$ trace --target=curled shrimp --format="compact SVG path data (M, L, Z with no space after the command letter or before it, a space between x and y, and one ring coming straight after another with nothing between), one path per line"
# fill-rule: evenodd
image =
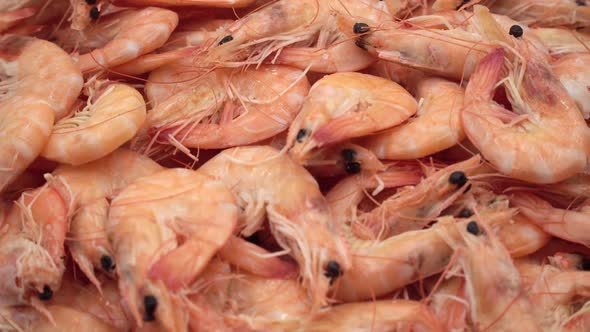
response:
M464 90L456 83L437 78L429 78L418 81L415 96L419 102L416 117L412 118L405 124L393 128L374 136L366 138L363 144L381 159L390 159L395 160L421 158L451 147L463 140L465 136L462 127L460 113L463 106Z
M579 54L569 54L560 58L552 64L553 72L565 88L570 96L576 103L584 118L589 120L590 116L590 73L587 69L590 64L590 54L586 53Z
M159 328L168 331L184 331L187 327L187 315L175 293L191 284L213 256L229 238L233 231L237 220L238 210L232 193L220 182L198 172L184 169L168 169L163 171L137 179L124 189L112 200L106 228L108 237L113 249L119 281L119 289L136 322L140 327L146 322L157 321Z
M112 275L115 268L115 257L106 235L106 224L108 216L109 200L130 183L138 178L156 173L164 169L156 163L144 156L125 149L118 149L104 158L79 166L61 165L52 174L51 185L59 191L63 197L67 197L69 204L69 215L71 219L69 229L69 238L66 243L73 259L90 281L100 290L100 283L95 274L94 270L96 269Z
M143 124L146 117L146 107L142 96L136 89L124 84L106 84L95 98L94 102L88 105L81 111L75 113L73 117L62 119L55 124L53 131L41 154L45 158L67 164L78 165L102 158L112 152L132 138Z
M58 37L65 49L78 49L83 53L79 58L78 63L82 72L85 73L122 64L156 49L164 44L178 23L178 16L174 11L152 7L140 9L133 9L122 11L103 17L99 23L91 25L81 32L67 31L60 33Z
M242 211L238 228L246 236L250 235L260 228L267 215L272 233L281 247L289 252L298 263L303 284L310 295L314 308L320 305L324 305L330 281L347 272L350 262L345 240L340 234L338 225L333 222L330 209L315 180L304 168L293 161L286 155L268 146L250 146L225 150L204 164L198 171L212 176L224 182L230 188L237 198Z
M324 77L315 83L310 90L302 109L289 128L287 143L290 147L289 153L296 161L303 162L314 149L339 142L348 139L362 136L398 125L414 114L417 110L417 104L413 97L402 87L396 83L379 77L358 73L336 73Z
M515 2L508 0L495 0L489 8L492 12L508 16L525 24L547 27L561 26L580 27L586 27L590 25L590 8L586 7L585 1L559 0L528 0Z
M303 102L304 97L309 89L309 83L301 70L276 65L268 65L258 69L250 68L239 72L229 69L218 70L197 81L194 85L172 96L155 107L148 115L147 125L157 136L160 142L171 144L178 143L188 147L211 149L224 148L254 143L271 137L287 129Z
M65 254L64 244L67 228L67 207L61 195L51 187L45 185L34 190L23 193L8 211L2 211L2 234L0 240L1 263L0 274L3 281L0 287L1 298L0 303L6 305L31 304L36 307L42 306L39 300L44 301L50 300L54 293L59 289L65 268L64 262Z
M586 230L588 224L587 219L590 212L590 201L587 201L574 210L568 210L555 208L549 203L534 194L520 192L514 194L511 201L522 213L548 233L560 238L573 242L582 244L586 246L590 246L590 239Z
M504 49L496 49L482 60L470 80L465 92L465 107L462 113L463 127L469 139L479 150L488 161L502 173L518 179L536 183L555 183L584 170L587 165L587 155L590 150L590 136L583 118L575 103L552 72L543 58L539 58L532 45L524 41L518 41L520 54L526 59L526 63L518 63L515 69L510 71L508 78L508 94L511 99L515 113L509 111L492 100L496 85L500 81L504 58ZM563 135L563 130L567 130L568 135Z

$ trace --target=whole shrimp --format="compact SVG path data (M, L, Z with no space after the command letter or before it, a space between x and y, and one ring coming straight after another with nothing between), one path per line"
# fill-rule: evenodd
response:
M417 111L418 105L412 96L402 87L396 83L382 78L360 73L336 73L324 77L315 83L310 90L302 109L289 128L287 143L290 147L289 154L297 161L304 162L308 155L316 148L373 133L398 125L410 117Z
M208 174L224 182L234 193L242 210L238 229L244 235L250 235L260 228L265 217L268 216L271 230L277 241L298 262L303 285L311 296L313 309L325 303L327 290L331 281L346 273L350 265L350 260L345 240L340 234L338 225L333 222L329 206L321 193L315 180L304 168L293 161L286 155L268 146L250 146L225 150L207 162L198 171Z
M0 275L3 282L0 286L0 304L4 306L24 304L30 304L38 308L43 307L39 300L44 301L51 299L53 293L59 289L65 268L64 261L65 256L64 243L68 226L67 219L67 207L63 197L55 190L47 185L24 193L8 210L0 208L2 215L2 222L0 230Z
M418 110L415 117L409 119L407 123L393 128L374 136L369 137L364 140L363 145L375 153L378 158L395 160L421 158L451 147L464 139L465 135L462 128L460 113L463 106L464 90L458 84L443 79L430 77L417 82L414 95L418 101Z
M110 84L105 82L94 97L94 102L75 114L71 117L62 119L56 123L50 136L41 154L45 158L62 163L74 165L79 165L99 159L114 151L129 140L133 138L142 125L146 117L146 107L142 96L136 89L124 84Z
M579 27L588 27L590 24L590 8L586 7L585 1L563 0L528 0L516 2L508 0L494 0L490 7L492 12L508 16L525 24L546 27L562 26Z
M309 83L301 70L275 65L267 65L258 69L250 68L243 71L228 69L219 69L200 79L192 85L158 104L148 115L147 126L157 137L159 142L208 149L224 148L249 144L274 136L287 128L295 116L309 90Z
M527 62L520 63L509 73L507 90L515 113L509 111L492 100L496 85L500 80L505 57L503 49L497 49L484 58L478 65L466 89L465 107L462 113L463 127L470 140L490 163L502 173L514 178L536 183L554 183L565 179L585 169L587 165L587 156L590 152L590 136L583 118L575 103L552 72L544 59L540 57L531 44L523 40L517 42L519 53ZM569 135L561 135L566 129Z
M71 219L69 229L69 238L66 243L73 259L90 281L100 290L100 283L95 274L94 269L100 270L108 274L113 274L115 267L115 258L106 234L106 224L108 216L109 202L116 194L130 183L138 178L156 173L164 169L156 163L143 155L124 149L118 149L104 158L76 167L68 165L59 166L52 174L51 185L59 191L69 204L69 215Z
M190 285L205 267L215 253L221 248L231 235L237 222L238 210L233 195L221 182L195 171L183 169L168 169L163 171L137 179L120 192L111 202L106 229L108 237L113 249L119 281L119 288L129 310L140 327L146 322L157 321L159 329L167 331L185 331L187 327L187 314L177 294L178 291Z
M587 69L590 64L590 54L586 53L576 53L565 55L552 63L552 69L557 78L558 78L570 96L576 103L584 118L589 120L590 116L590 91L588 88L590 85L590 73Z
M390 18L385 2L374 0L363 1L341 0L328 0L324 1L310 0L294 1L280 0L263 7L236 21L217 39L215 43L206 49L205 63L218 64L224 66L239 66L243 64L266 62L294 66L301 69L308 68L312 71L330 73L361 70L373 63L374 59L355 46L354 41L341 32L337 17L341 15L365 17L378 22Z
M68 30L60 31L57 36L60 44L67 50L79 50L81 54L78 63L81 71L85 73L122 64L156 49L164 44L178 23L178 16L174 11L153 7L148 7L141 9L132 9L121 11L105 16L96 24L91 25L82 31Z

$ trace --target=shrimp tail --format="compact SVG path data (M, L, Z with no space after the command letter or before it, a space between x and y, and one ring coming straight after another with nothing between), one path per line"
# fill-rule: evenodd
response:
M477 78L476 80L472 80L468 86L465 93L466 98L476 98L491 99L493 95L497 83L501 78L504 61L504 51L501 47L493 51L481 60L472 76L473 78Z

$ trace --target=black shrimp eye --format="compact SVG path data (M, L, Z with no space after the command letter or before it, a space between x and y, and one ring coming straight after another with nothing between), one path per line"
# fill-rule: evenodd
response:
M361 164L357 162L347 162L344 167L345 171L350 174L355 174L360 173L361 169Z
M143 320L147 322L148 321L154 321L155 319L155 312L157 308L158 304L157 298L152 295L148 295L144 297L144 313Z
M459 187L461 187L466 184L468 180L464 172L460 171L454 171L449 177L449 181L450 183L458 186Z
M233 36L229 35L228 35L224 37L223 37L219 43L218 44L218 45L222 45L233 40Z
M480 230L477 222L475 221L471 221L467 224L466 228L467 232L468 232L474 235L478 235L480 232Z
M474 213L470 209L466 208L464 208L459 212L458 217L461 218L467 218L471 217Z
M586 1L584 0L576 0L576 4L579 6L586 6Z
M97 7L92 7L89 13L90 18L94 20L98 19L100 15L100 13Z
M299 142L301 143L304 137L305 138L307 135L307 130L305 129L300 129L297 134L296 137L297 142Z
M51 299L53 295L53 291L52 290L49 286L45 285L43 288L43 291L38 295L39 299L43 301L47 301Z
M355 160L357 154L355 150L351 149L344 149L341 151L341 155L344 160L350 162Z
M97 0L85 0L85 1L88 5L92 5L96 4Z
M518 25L512 25L509 30L509 34L517 38L523 37L522 36L524 32L522 27Z
M332 279L336 278L342 275L343 273L339 264L335 261L329 261L326 266L325 269L324 275L329 278Z
M368 24L359 22L360 23L355 23L353 27L353 32L356 34L360 34L364 33L369 32L370 28L369 28Z
M586 271L590 271L590 259L588 258L583 258L578 267L579 267L580 270Z
M102 257L101 255L100 261L102 269L106 271L110 271L114 269L115 265L111 257L107 255L103 255Z

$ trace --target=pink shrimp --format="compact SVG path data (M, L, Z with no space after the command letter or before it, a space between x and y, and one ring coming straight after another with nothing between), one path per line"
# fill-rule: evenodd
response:
M552 64L553 71L567 91L570 96L576 103L584 118L589 120L590 116L590 73L587 69L590 64L590 54L586 53L578 53L566 55L560 58Z

